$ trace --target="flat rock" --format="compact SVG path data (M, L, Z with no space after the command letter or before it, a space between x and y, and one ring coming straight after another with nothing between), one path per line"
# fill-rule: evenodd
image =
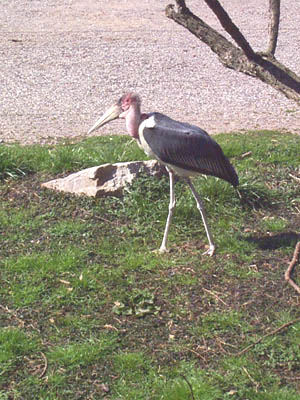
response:
M41 187L78 195L85 195L93 197L114 196L118 197L122 196L124 188L132 183L142 172L159 178L164 174L165 168L160 165L157 160L150 160L148 161L142 161L126 162L111 164L107 163L102 165L89 168L83 170L72 174L64 178L55 179L45 183L42 183Z

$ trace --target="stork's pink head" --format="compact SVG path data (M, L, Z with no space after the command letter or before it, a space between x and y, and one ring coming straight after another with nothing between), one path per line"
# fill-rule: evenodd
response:
M109 122L117 118L122 118L126 120L126 126L129 134L137 139L138 137L138 128L142 120L143 119L141 115L140 106L141 102L139 96L133 93L127 93L122 96L114 105L110 107L94 125L89 131L88 133L90 133Z
M124 94L119 100L117 104L121 107L123 111L127 111L130 107L135 105L140 107L141 101L138 95L130 92L131 93Z

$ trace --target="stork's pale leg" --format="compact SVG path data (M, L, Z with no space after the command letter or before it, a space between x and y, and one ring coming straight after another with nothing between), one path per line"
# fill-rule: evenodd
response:
M206 215L202 201L198 193L189 178L187 181L189 185L197 204L197 207L201 215L205 229L209 243L209 249L205 252L202 254L208 254L211 256L214 254L215 248L210 230L207 221Z
M165 228L163 239L159 251L161 253L167 252L167 240L170 226L173 213L175 208L176 202L174 190L174 176L173 172L169 171L170 187L170 196L169 211Z

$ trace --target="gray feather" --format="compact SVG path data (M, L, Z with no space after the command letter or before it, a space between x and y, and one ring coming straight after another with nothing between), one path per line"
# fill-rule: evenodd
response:
M160 113L152 113L148 115L155 119L155 127L145 127L143 131L143 135L146 142L158 159L167 164L173 165L188 171L195 172L218 177L227 181L236 187L238 184L238 177L233 167L224 154L220 146L209 136L207 132L196 126L174 120Z

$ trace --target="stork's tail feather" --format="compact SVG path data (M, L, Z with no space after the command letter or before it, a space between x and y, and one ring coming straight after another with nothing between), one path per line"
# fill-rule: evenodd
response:
M197 162L198 166L194 170L200 173L207 175L214 176L226 181L235 187L238 186L239 182L238 176L234 168L230 162L227 158L223 153L220 148L219 157L214 158L198 159Z
M227 158L225 158L226 162L225 163L224 170L225 174L220 177L225 180L231 184L235 187L239 185L239 179L237 174L234 168Z
M230 174L226 180L235 187L239 185L239 180L238 176L235 171L233 167L232 166L232 170Z

